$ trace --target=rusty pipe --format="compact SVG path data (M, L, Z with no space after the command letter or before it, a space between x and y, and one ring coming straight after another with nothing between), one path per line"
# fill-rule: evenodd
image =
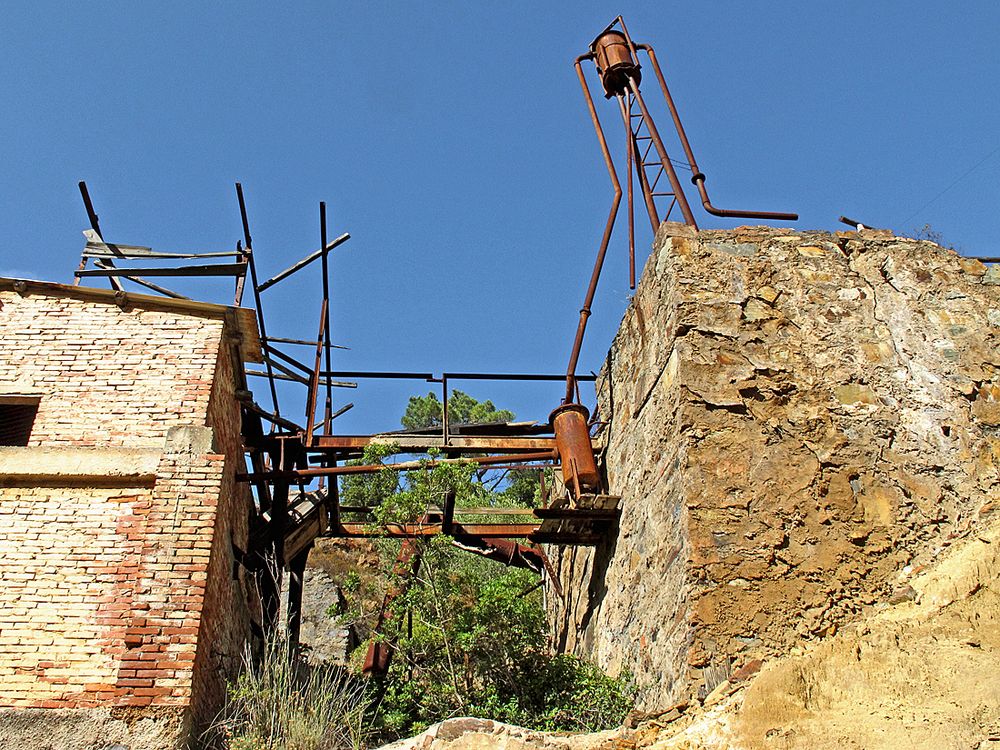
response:
M649 44L637 44L635 48L644 50L649 58L671 115L675 128L692 171L691 181L697 187L705 210L716 216L734 218L750 218L794 221L799 219L798 214L787 212L771 212L721 209L712 205L705 185L706 177L699 169L691 146L654 51Z
M608 173L613 185L614 195L612 206L606 224L585 299L580 315L576 334L567 369L565 403L572 402L575 385L575 373L592 304L622 196L622 190L594 103L581 66L581 60L592 59L592 53L587 53L576 58L574 65L587 103L589 112L600 144Z

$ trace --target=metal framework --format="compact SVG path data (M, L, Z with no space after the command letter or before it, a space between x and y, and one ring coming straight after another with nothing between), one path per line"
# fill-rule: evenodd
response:
M253 487L254 504L248 549L233 549L238 562L255 574L264 603L264 631L276 627L284 573L288 572L288 628L293 642L297 640L301 612L302 576L310 548L318 537L364 538L378 536L402 539L410 557L419 562L418 540L445 533L458 548L507 564L552 572L540 544L597 544L617 518L617 497L581 493L579 482L558 498L546 487L542 508L456 508L453 494L414 523L375 526L372 507L342 506L339 495L339 477L384 471L408 472L451 462L472 462L484 470L505 469L540 471L561 466L559 444L550 424L534 422L455 424L449 412L449 389L457 382L476 381L561 382L562 375L530 373L351 371L333 369L333 350L344 349L331 341L330 253L351 238L346 232L328 241L326 205L319 203L320 247L278 273L261 281L255 257L246 200L241 183L235 185L243 236L232 251L179 253L106 241L87 186L83 181L79 186L90 224L75 280L106 277L114 290L124 294L126 281L169 297L187 299L178 292L149 282L145 277L191 277L228 276L234 279L233 305L241 305L248 278L259 330L263 368L245 367L235 394L241 405L242 435L248 466L235 477ZM403 380L436 384L441 389L442 419L440 428L357 435L334 434L334 421L355 406L352 402L334 409L334 389L353 389L372 380ZM316 334L302 339L270 335L263 294L317 261L321 275L321 299ZM392 442L401 454L420 455L436 449L441 458L358 465L366 446L379 442ZM279 402L279 380L304 387L303 409L290 411ZM247 384L250 378L264 378L270 402L267 407L258 404ZM369 672L387 664L392 652L372 652ZM593 374L577 377L574 382L595 380ZM199 265L176 265L194 259L204 262ZM585 451L593 457L588 436ZM294 349L307 349L304 357Z
M236 479L253 487L254 504L248 550L233 549L238 562L255 573L264 603L264 631L276 627L284 570L290 574L288 631L294 644L298 638L303 574L309 550L319 536L352 538L386 536L405 540L396 566L402 573L420 563L419 538L447 534L456 546L494 560L553 573L540 544L596 545L617 522L619 498L606 493L590 433L599 423L580 402L579 384L596 378L576 373L582 343L622 196L622 188L581 62L593 61L607 99L616 99L625 134L630 284L635 287L634 181L638 183L653 232L678 209L687 225L697 226L674 166L689 168L705 209L716 216L794 221L796 214L721 209L713 206L652 46L634 43L621 16L604 29L574 64L615 194L584 299L566 374L511 373L346 371L333 368L332 326L330 296L331 252L351 238L347 232L329 240L326 203L319 203L319 247L267 280L259 278L244 191L240 182L235 185L243 236L230 251L177 253L106 241L85 182L78 183L90 224L75 281L106 277L114 290L124 293L123 280L176 299L184 295L149 281L147 277L231 277L234 282L233 305L241 306L248 277L259 330L263 368L240 371L236 394L242 408L242 432L247 466ZM540 508L456 508L454 492L413 523L374 526L372 507L348 507L341 504L339 477L386 471L408 472L455 461L472 462L481 468L541 471L543 493ZM334 409L334 389L356 389L359 382L382 379L432 383L441 386L442 420L438 428L345 436L334 432L334 421L355 406L351 402ZM544 422L454 424L449 413L449 386L459 381L566 382L563 401ZM270 335L262 295L317 261L321 276L321 299L315 334L300 339ZM640 88L639 50L645 52L658 81L688 164L676 163L669 156ZM440 453L435 459L364 465L357 463L367 445L392 442L402 454ZM277 382L294 383L305 388L302 410L282 411ZM374 645L365 666L369 672L386 668L392 652ZM270 400L269 409L255 402L247 378L264 378ZM562 489L555 493L545 486L545 469L561 469ZM380 622L391 616L395 590L384 601ZM196 264L171 265L182 259Z
M574 65L613 188L613 199L582 308L566 374L566 402L572 401L575 385L575 373L591 308L622 198L622 187L582 64L586 60L593 61L607 99L616 99L624 128L627 180L628 248L630 288L635 289L635 240L634 181L638 181L653 234L678 208L685 224L698 228L674 166L690 170L692 183L696 186L704 209L710 214L722 217L790 221L799 219L796 213L722 209L712 204L705 185L706 177L699 167L652 45L634 43L620 14L591 43L589 51L576 57ZM657 79L677 135L687 160L687 164L670 158L647 103L638 86L642 80L639 50L646 53Z

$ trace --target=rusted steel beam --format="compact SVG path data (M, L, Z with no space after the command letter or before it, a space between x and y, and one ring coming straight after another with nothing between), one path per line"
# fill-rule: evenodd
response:
M318 337L325 355L325 367L328 372L332 369L331 354L331 331L332 327L330 303L329 268L327 241L326 202L320 202L320 211L322 259L322 279L323 301L325 313L325 324ZM324 423L327 428L323 431L328 434L332 431L332 383L328 377L325 381ZM319 348L317 349L316 372L320 372ZM311 442L313 438L313 433L311 429L306 435L306 439ZM338 490L334 481L335 495Z
M494 380L517 381L560 381L564 379L565 375L551 374L511 373L485 373L445 372L442 377L452 380ZM596 374L579 375L577 380L591 382L596 380Z
M315 366L310 375L307 398L306 413L307 426L304 437L307 443L315 439L313 433L317 401L320 384L320 375L322 360L324 335L326 331L328 308L328 299L324 298L321 305L321 309L317 343L315 355ZM326 352L329 356L329 348Z
M350 233L345 233L325 245L325 248L320 248L281 272L261 283L258 287L259 291L263 291L298 271L331 250L350 239Z
M372 637L362 668L362 673L368 676L384 676L388 671L394 651L393 644L380 638L381 634L387 623L395 617L395 612L392 606L396 599L405 594L418 570L422 559L423 548L412 539L405 539L397 556L393 571L399 581L385 593L376 624L373 630Z
M457 548L499 563L512 567L527 569L540 574L545 568L543 560L544 553L531 547L514 542L507 539L491 539L463 533L457 533L453 535L452 545Z
M406 379L432 381L436 378L432 373L410 372L384 371L326 371L320 374L324 377L349 377L363 379Z
M402 452L425 450L429 448L444 448L444 443L440 435L356 435L318 436L312 448L343 450L362 450L371 444L390 443L397 445ZM555 448L555 439L548 437L509 437L465 436L451 435L447 446L449 450L464 452L507 452L514 453L530 450L551 450Z
M306 376L312 375L314 369L309 367L296 359L285 353L268 343L264 348L267 354L272 355L297 368Z
M255 310L258 322L260 340L262 348L268 344L268 338L265 323L265 319L260 292L258 286L258 280L252 246L252 239L249 228L248 215L241 183L237 182L235 184L244 236L244 245L242 249L237 243L237 249L244 252L251 279L251 284L254 295ZM266 357L264 361L272 403L275 415L280 416L280 409L272 364Z
M377 527L369 523L341 522L339 531L331 530L331 535L335 536L369 538L421 538L435 536L443 533L441 523L390 524L382 527ZM539 524L456 524L454 526L454 534L490 538L523 538L538 532Z
M271 336L269 340L272 342L279 343L302 345L313 347L317 345L316 341ZM350 347L340 345L328 344L329 348L344 350L349 350Z
M132 276L125 276L127 280L171 298L185 300L190 300L190 298L150 282L140 277ZM99 260L95 260L95 265L100 269L115 268L110 260Z
M489 515L512 516L534 516L535 509L526 507L508 508L480 507L469 507L463 508L457 507L453 510L455 515ZM363 506L342 506L341 511L347 513L356 513L369 514L373 511L373 507ZM444 508L428 507L427 512L432 515L444 515Z
M265 353L262 361L267 365L278 370L286 376L284 379L288 379L308 386L309 380L304 376L300 375L281 364L273 357ZM263 351L267 352L267 348Z
M688 160L692 173L691 181L698 189L704 208L711 214L722 217L771 220L794 221L798 219L798 214L790 212L778 212L722 209L712 205L705 184L706 177L699 169L678 112L668 88L653 48L647 44L638 44L633 47L646 51L657 78L683 149ZM634 81L633 91L645 117L649 117L638 90L638 81ZM661 142L656 145L662 157L667 158ZM649 118L651 132L655 127Z
M245 374L249 376L264 377L268 377L274 380L282 380L296 382L302 382L298 376L294 377L278 374L272 374L270 375L266 372L249 369L245 369ZM357 388L357 383L346 382L342 381L331 381L333 387L344 388ZM269 362L273 362L273 360L266 360Z
M554 454L550 451L499 456L474 457L461 459L441 459L430 461L413 461L396 463L330 467L267 472L263 475L251 474L236 474L237 481L255 481L262 479L293 481L314 477L374 473L387 469L396 471L415 470L434 467L442 464L471 463L486 466L493 464L516 462L530 462L554 459Z
M232 264L217 264L186 266L181 266L173 268L112 268L93 270L80 270L75 273L80 277L114 277L139 275L156 277L171 276L234 276L245 273L245 264L239 263Z
M576 384L576 369L588 320L591 313L591 307L622 197L621 187L601 124L596 111L581 65L581 60L593 58L592 53L576 58L575 67L583 91L613 189L613 199L600 244L591 277L582 307L566 373L566 389L565 402L573 402L573 394Z

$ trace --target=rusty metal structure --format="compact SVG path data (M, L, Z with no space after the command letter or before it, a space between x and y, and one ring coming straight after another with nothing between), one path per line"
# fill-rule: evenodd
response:
M639 51L645 52L660 86L704 209L717 216L793 220L796 214L718 209L712 204L653 49L648 44L635 44L619 15L574 63L615 194L584 300L566 374L378 371L334 370L332 332L330 288L331 252L351 238L347 232L329 240L326 204L319 203L319 248L267 279L259 278L243 185L234 185L243 235L231 250L190 253L164 252L106 241L86 183L78 184L90 224L76 279L107 278L117 292L127 297L123 280L172 298L183 295L149 281L147 277L231 277L234 283L233 304L240 307L248 280L259 327L263 369L245 369L237 395L242 411L242 435L248 468L236 477L251 486L254 505L248 549L233 549L238 562L255 573L264 602L264 632L276 628L284 573L289 575L288 633L295 644L299 629L303 574L310 548L318 537L360 538L378 536L403 539L396 570L405 578L420 566L420 539L444 533L456 547L501 562L547 574L556 592L560 588L541 545L596 545L606 538L618 519L620 498L607 494L592 434L600 425L581 402L579 383L594 381L597 376L577 374L581 346L622 197L621 185L581 63L592 60L606 98L616 100L625 131L630 283L635 286L634 183L637 179L653 232L678 208L686 224L698 226L640 88ZM542 502L536 508L456 507L454 492L411 523L374 525L374 508L343 505L340 496L340 477L386 472L422 471L447 462L471 462L484 469L514 469L541 472ZM374 380L412 381L439 385L443 412L440 427L373 434L335 434L335 420L355 406L351 402L335 408L334 392ZM449 412L449 385L469 381L565 382L565 397L545 422L454 424ZM264 311L263 294L319 260L321 301L315 333L295 338L272 335ZM387 463L361 464L366 446L390 442L399 455L419 456L434 451L435 457ZM385 643L372 643L364 669L372 674L386 670L393 654ZM304 388L301 411L281 410L278 383ZM252 378L265 379L270 408L258 404L248 384ZM393 617L393 603L405 589L405 582L385 596L379 622ZM546 469L562 473L556 488L545 486ZM190 265L169 265L181 260L199 261ZM669 198L662 216L658 205Z
M696 186L703 207L709 213L718 217L789 221L798 220L796 213L724 209L713 206L706 188L706 177L699 167L652 45L634 42L620 14L592 42L588 51L575 59L574 65L613 188L613 199L585 297L567 369L564 403L572 403L575 391L575 374L588 319L622 199L622 187L582 64L585 60L593 62L606 99L616 99L624 130L627 181L628 247L630 288L635 289L635 264L634 183L638 182L653 233L678 209L685 224L697 228L697 223L674 166L690 170L692 183ZM640 90L642 72L639 50L646 53L659 85L687 163L676 161L670 158L647 103ZM666 205L661 214L660 207L665 201Z
M278 625L279 597L288 575L288 634L295 643L300 627L303 575L309 551L318 537L363 538L377 536L399 538L403 543L397 567L404 576L420 563L420 540L444 533L457 548L502 563L553 575L541 544L598 544L617 519L617 498L602 494L585 407L561 407L551 422L455 424L448 409L450 387L464 381L561 382L559 374L458 372L350 371L333 369L333 352L340 347L331 341L330 253L351 238L347 232L328 240L326 205L319 203L319 248L264 281L259 276L243 185L235 184L243 236L230 251L178 253L106 241L86 183L79 183L90 226L75 279L104 278L127 301L125 281L176 299L184 295L149 281L147 277L230 277L234 280L233 305L241 306L247 284L252 295L261 340L262 366L245 368L236 395L242 411L242 435L248 466L236 479L253 487L253 520L247 549L233 549L238 562L255 574L264 601L263 628L266 633ZM389 471L420 471L448 462L471 462L486 471L500 469L536 471L571 466L573 481L563 495L544 488L542 508L457 507L453 493L413 522L378 526L373 521L373 507L347 506L340 502L340 477ZM353 407L353 402L334 408L334 389L356 389L359 383L380 380L430 383L440 387L442 414L441 427L374 434L335 434L334 421ZM315 334L301 339L272 335L264 305L264 293L311 265L319 266L321 301ZM416 458L392 463L361 463L365 448L374 443L392 443L399 454ZM391 662L391 647L373 642L365 670L376 675ZM280 402L280 384L302 387L304 407L290 411ZM270 404L263 406L256 401L248 382L263 378ZM380 621L392 617L392 603L405 587L387 596ZM568 444L552 432L554 424L562 435L564 423L571 424L573 439ZM418 457L432 451L441 455L430 460ZM295 347L309 351L305 358L294 351ZM200 261L198 265L177 265L188 260ZM594 381L589 374L576 380Z

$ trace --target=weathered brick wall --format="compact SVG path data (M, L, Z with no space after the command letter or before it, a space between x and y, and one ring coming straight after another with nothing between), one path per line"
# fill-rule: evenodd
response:
M76 725L77 736L152 748L184 744L219 708L226 678L234 673L249 632L254 590L242 572L233 578L233 544L245 550L250 497L248 489L233 478L243 463L239 407L234 395L241 359L238 343L224 316L130 308L54 294L0 294L0 393L37 393L42 399L29 447L0 449L0 708L66 709L46 715L0 713L0 735L13 741L44 736L49 727ZM52 747L88 747L86 739L67 740ZM82 712L76 720L67 719L66 710Z
M113 304L100 304L68 297L0 292L0 392L39 393L42 397L31 438L31 445L124 446L161 445L170 426L204 424L223 327L223 320L136 307L126 311Z
M613 671L630 670L644 688L642 704L651 709L707 693L731 674L805 641L826 638L864 609L910 595L906 581L953 539L971 532L977 519L992 512L1000 481L1000 272L929 243L870 233L803 233L762 228L699 232L666 226L660 235L599 384L600 413L610 418L606 464L611 490L622 495L623 514L617 535L597 551L563 550L557 560L567 598L553 597L555 634L564 648L588 655Z
M83 707L102 705L188 705L223 457L167 453L160 464L161 473L154 488L0 487L0 513L4 517L0 554L0 706Z
M130 602L118 595L138 571L138 563L126 547L122 535L138 508L150 506L151 491L147 488L110 489L0 487L0 526L3 536L0 563L0 705L43 707L89 705L109 699L129 697L127 687L117 688L121 657L124 652L124 624L129 616Z
M245 552L248 547L249 514L254 504L249 486L235 481L236 472L246 469L240 430L240 410L235 397L236 375L234 368L242 365L231 349L224 347L219 353L216 369L217 373L208 411L208 423L213 431L215 449L224 457L224 467L218 492L217 520L212 541L198 641L202 646L198 651L192 687L192 718L195 727L202 728L214 718L225 697L226 680L235 676L241 666L252 624L260 622L261 612L252 576L235 562L233 547Z

